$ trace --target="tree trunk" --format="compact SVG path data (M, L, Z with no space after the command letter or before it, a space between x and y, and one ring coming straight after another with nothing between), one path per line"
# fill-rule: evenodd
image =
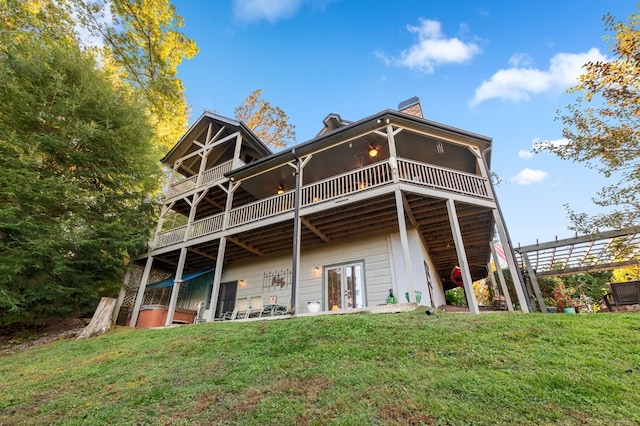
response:
M78 334L77 339L89 338L106 332L112 327L112 314L116 305L117 299L113 298L103 297L100 302L88 326Z

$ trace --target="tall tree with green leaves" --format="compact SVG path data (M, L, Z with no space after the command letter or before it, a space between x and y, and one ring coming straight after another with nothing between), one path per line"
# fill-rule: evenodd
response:
M183 60L192 58L199 52L195 42L179 31L184 25L183 19L169 0L116 0L102 1L72 0L80 23L89 33L101 39L104 44L99 53L103 61L103 66L114 68L118 77L138 90L143 94L149 119L155 130L158 144L164 151L168 151L185 132L188 120L188 111L182 82L177 75L177 69Z
M289 123L287 114L279 107L272 107L270 103L262 98L262 89L257 89L251 93L235 111L235 115L237 119L242 121L266 144L273 148L282 148L295 141L295 126Z
M630 15L627 22L618 21L610 13L603 18L607 32L614 33L607 38L614 56L611 61L587 63L577 85L570 92L582 94L563 113L559 112L558 119L564 123L563 135L567 144L540 143L536 150L544 150L557 154L560 158L584 163L589 167L597 169L607 177L615 177L619 182L602 188L593 200L595 204L605 208L607 212L591 216L573 211L567 206L573 230L588 233L601 229L618 228L640 224L640 14L636 12Z
M153 144L153 131L140 103L129 89L115 84L88 53L81 50L71 37L55 35L58 29L46 16L59 17L50 9L40 7L51 2L3 0L0 4L0 16L11 17L0 24L0 200L0 325L90 311L101 295L112 294L117 291L129 258L144 249L152 228L154 200L148 196L157 191L159 177L158 152Z

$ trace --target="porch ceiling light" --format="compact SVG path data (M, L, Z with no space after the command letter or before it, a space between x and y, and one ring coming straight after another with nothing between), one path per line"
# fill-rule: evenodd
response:
M277 190L277 194L279 195L284 193L284 189L282 185L279 185Z
M372 145L369 145L369 151L368 153L370 157L376 157L378 153L378 149Z

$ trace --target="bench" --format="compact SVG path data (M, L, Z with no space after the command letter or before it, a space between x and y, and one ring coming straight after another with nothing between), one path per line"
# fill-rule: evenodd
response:
M604 298L604 301L609 311L612 312L612 305L615 305L619 309L620 306L629 305L636 305L640 304L640 281L627 281L629 282L611 283L609 285L611 292L606 294Z

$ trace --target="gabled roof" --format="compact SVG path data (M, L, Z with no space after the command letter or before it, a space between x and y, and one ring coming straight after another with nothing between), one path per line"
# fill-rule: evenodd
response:
M317 134L315 138L331 132L341 127L351 124L353 122L347 121L342 119L340 115L335 113L331 113L323 120L324 128Z
M216 123L220 128L225 127L222 137L232 134L240 130L243 137L243 142L248 144L259 153L265 156L271 155L272 151L241 121L225 117L209 111L204 111L202 115L195 121L173 147L161 160L165 164L171 165L187 151L195 139L205 131L210 123Z

